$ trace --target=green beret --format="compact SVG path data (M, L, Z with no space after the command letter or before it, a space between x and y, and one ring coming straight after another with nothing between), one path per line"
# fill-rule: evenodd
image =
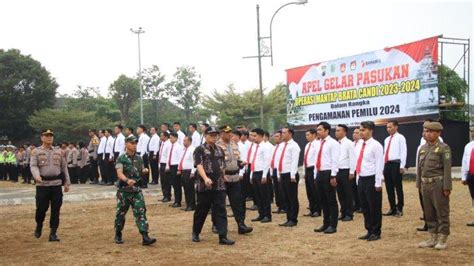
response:
M437 122L425 122L423 125L423 127L429 130L438 131L442 131L443 129L443 125L442 127L441 123Z
M133 135L128 136L126 139L125 137L125 142L134 142L136 143L138 141L136 137Z

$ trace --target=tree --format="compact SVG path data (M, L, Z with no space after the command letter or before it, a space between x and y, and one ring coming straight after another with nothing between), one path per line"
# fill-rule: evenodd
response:
M116 103L120 111L120 119L122 124L127 124L129 117L129 112L134 102L136 102L139 98L140 92L140 88L139 81L136 79L130 78L122 74L119 78L110 85L109 90L109 94Z
M28 121L30 126L35 129L36 132L40 132L41 129L50 128L55 132L55 142L70 141L86 141L87 139L88 130L92 128L111 128L113 124L111 121L103 117L97 117L95 113L86 111L78 110L72 112L64 110L57 110L47 108L37 111L29 117Z
M189 121L195 109L198 105L200 101L200 91L199 91L201 83L199 74L196 71L194 67L187 66L183 66L178 68L173 77L173 80L166 85L166 90L176 103L180 107L185 111L185 117L186 121Z
M439 95L445 95L447 102L451 102L454 97L458 103L465 103L465 96L469 88L465 80L462 79L455 71L444 65L438 65L438 85ZM442 110L441 115L442 119L462 121L467 121L466 110L463 110L462 106L457 107L447 108L446 110ZM466 104L467 108L469 108Z
M13 49L5 51L0 48L0 135L6 136L10 139L17 140L30 137L32 136L32 130L26 119L38 109L52 107L55 102L55 96L58 85L55 80L41 63L29 56L22 55L19 50Z

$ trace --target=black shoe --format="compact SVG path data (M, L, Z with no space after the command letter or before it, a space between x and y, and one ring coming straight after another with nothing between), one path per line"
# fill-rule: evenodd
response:
M242 223L238 225L238 234L247 234L252 232L253 230L253 228L245 225L246 224Z
M228 214L227 217L230 218L235 217L234 214Z
M308 213L303 215L303 216L308 217L312 217L313 215L313 214L311 211L309 212Z
M354 219L350 216L346 216L342 218L341 221L344 222L348 221L352 221Z
M396 210L391 210L388 212L383 214L383 216L394 216L396 214Z
M272 213L276 214L280 214L282 210L283 209L278 208L276 211L272 211Z
M424 227L420 227L415 230L422 232L428 231L427 225L422 226Z
M122 244L124 243L122 239L122 233L121 231L117 231L115 235L115 238L114 239L116 244Z
M259 221L262 223L269 223L273 220L269 217L267 216L265 217Z
M368 232L367 234L362 236L358 237L359 240L366 240L371 236Z
M49 240L47 241L52 242L56 242L60 241L60 240L57 235L56 233L56 229L51 229L50 235L49 236Z
M223 237L219 237L219 244L222 245L234 245L235 243L235 241L229 239L225 236L221 236Z
M37 224L34 234L34 235L36 238L40 238L42 233L42 226L38 226Z
M403 216L403 212L398 210L397 210L394 215L395 217L399 217L398 218Z
M327 234L332 234L337 232L337 229L331 226L329 226L325 231L324 229L324 233Z
M264 218L259 216L258 217L251 220L253 222L257 222L262 220Z
M367 240L368 241L375 241L381 239L380 235L376 235L372 234Z
M189 207L189 206L184 209L185 212L194 211L194 208L193 207Z
M326 231L327 228L328 230L328 226L322 225L324 226L319 227L321 228L314 229L314 232L322 232Z
M297 226L297 223L292 221L290 221L284 226L287 227L293 227Z
M215 225L213 225L212 228L212 233L217 234L219 233Z
M286 227L289 222L290 221L287 221L281 224L278 225L281 226Z
M163 198L162 201L164 203L165 203L172 201L168 198Z
M153 181L149 184L153 185L157 185L159 183L154 181Z
M246 208L251 211L255 211L259 209L258 208L256 205L251 206L250 208Z
M192 242L200 242L199 234L193 232L192 235Z
M338 220L341 220L345 218L346 217L342 215L338 217Z
M151 238L149 237L147 232L146 232L144 233L143 234L143 239L142 244L143 246L147 246L152 244L156 242L156 239L155 238Z
M114 184L114 182L110 182L106 185L111 186L115 185Z
M320 217L321 216L320 212L317 212L317 211L313 213L311 217Z
M173 208L177 208L181 207L181 204L180 203L173 203L173 204L169 206Z
M363 213L362 209L361 208L357 208L359 209L356 209L356 213Z
M471 227L473 227L474 226L474 222L469 222L471 223L467 223L466 226Z

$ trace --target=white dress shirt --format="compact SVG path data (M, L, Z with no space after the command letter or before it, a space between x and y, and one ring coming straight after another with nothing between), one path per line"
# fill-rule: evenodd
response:
M466 144L463 155L462 160L461 173L461 177L462 181L466 181L469 173L471 154L472 150L474 147L474 140Z
M196 148L197 147L201 145L201 138L200 134L196 131L194 131L192 135L192 146Z
M113 147L115 139L111 136L110 135L107 139L107 144L105 148L105 154L110 154L109 157L109 159L113 159L114 157L114 153L113 155L114 150Z
M171 142L169 139L164 142L162 142L162 147L159 152L160 156L160 163L166 163L167 165L171 146Z
M317 163L318 157L321 147L322 147L321 159L321 163L319 171L326 171L331 170L331 176L336 176L339 170L338 166L340 147L339 143L329 135L323 140L319 140L315 142L314 149L314 160L311 164L315 166L314 176L317 177ZM324 145L323 143L324 140Z
M305 148L303 156L303 167L305 167L305 168L314 166L315 160L316 162L315 151L315 146L318 141L316 139L312 141L307 143L305 146ZM306 163L305 160L305 156L306 158ZM309 152L308 150L309 148Z
M195 148L194 146L190 145L190 146L186 148L187 147L182 146L182 150L178 165L178 171L179 170L191 170L191 174L194 174L196 170L196 169L194 166L194 160L193 155ZM182 169L179 169L181 163L182 161Z
M279 160L275 161L276 167L278 170L278 177L282 174L290 173L292 179L296 178L296 175L298 171L299 156L301 150L298 144L291 138L287 143L283 142L280 144L281 148L281 154ZM279 168L279 163L282 159L282 169L280 173ZM287 144L285 150L285 144Z
M168 168L172 165L178 165L181 157L181 153L183 152L183 146L176 141L177 142L173 143L170 142L169 150L168 154L167 167Z
M125 153L125 138L123 134L121 133L119 133L116 137L114 141L114 151L115 153L119 153L119 156Z
M364 150L361 167L361 172L357 176L357 183L360 176L364 176L363 177L375 175L375 187L381 187L384 179L383 172L384 167L383 148L381 144L373 138L371 138L365 142L366 146ZM357 165L357 161L364 143L364 141L359 141L355 149L356 163Z
M185 134L180 130L177 131L178 138L177 143L180 143L178 144L183 145L184 137L185 139Z
M98 145L97 153L99 154L103 154L105 150L105 146L107 141L107 138L104 136L100 138L99 147Z
M142 158L146 152L147 154L147 146L150 139L148 135L146 133L142 133L139 137L137 146L137 150L136 150L140 155Z
M267 146L266 152L268 153L267 155L268 161L268 165L267 174L268 172L271 176L273 171L270 167L271 160L273 153L274 148L275 150L275 145L274 145L270 142L269 141L265 141L265 145Z
M254 144L251 155L252 159L251 164L252 162L252 167L253 171L251 171L251 178L253 177L253 173L256 172L263 171L262 178L266 178L270 164L270 156L269 147L266 143L262 141L262 142L258 144L256 143Z
M152 135L148 144L148 151L149 153L154 155L155 157L158 153L160 148L160 137L156 133Z
M247 146L241 141L237 142L238 148L240 155L240 159L242 162L246 162L247 152ZM245 167L243 167L243 168L239 170L239 176L243 176L245 172Z
M388 161L399 160L400 160L400 169L405 168L407 155L407 146L405 137L401 134L397 132L391 136L389 136L385 139L384 144L384 158L385 158L387 150L390 141L390 137L392 140L390 144L390 148L388 156Z
M339 141L340 148L339 159L338 165L339 169L349 169L349 173L352 174L354 173L356 164L355 147L354 142L350 141L346 136Z
M273 160L273 169L277 169L281 154L284 144L285 143L281 143L276 145L275 144L274 150L273 148L272 154L270 158L270 168L272 168L272 166L271 164Z
M204 132L201 136L200 134L201 139L200 143L201 141L201 145L205 143L205 137Z

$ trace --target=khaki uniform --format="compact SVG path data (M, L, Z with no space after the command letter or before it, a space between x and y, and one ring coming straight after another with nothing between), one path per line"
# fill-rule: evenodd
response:
M227 144L220 140L216 143L216 144L222 148L224 152L225 156L225 161L226 165L225 170L225 174L226 182L238 182L239 180L239 173L240 167L239 169L240 159L240 153L238 147L238 146L235 142L231 141Z
M30 161L31 172L34 177L40 176L43 178L43 182L35 184L38 186L62 186L62 180L54 178L58 177L62 172L64 175L64 185L70 185L70 181L69 174L67 167L66 159L63 157L61 149L57 148L45 148L43 145L33 150L31 154Z
M432 145L427 143L420 148L418 156L418 161L416 185L421 190L425 215L425 221L431 234L442 234L446 236L450 234L449 209L449 197L444 196L443 191L447 190L452 191L452 186L451 167L452 159L450 147L446 144L438 141L437 143Z

